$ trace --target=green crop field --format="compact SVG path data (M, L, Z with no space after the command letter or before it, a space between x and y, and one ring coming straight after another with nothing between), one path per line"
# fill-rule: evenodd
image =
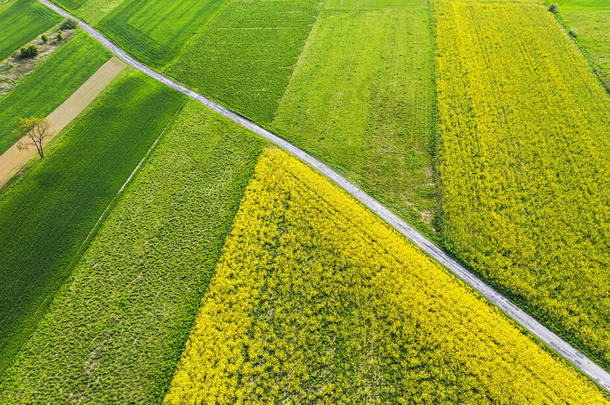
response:
M32 40L37 36L61 21L61 17L54 13L44 6L39 3L35 0L14 0L6 7L0 8L0 27L2 27L0 38L0 60L4 60L11 55L26 43Z
M19 118L32 116L39 117L45 117L63 102L105 62L109 59L112 54L84 32L78 32L72 40L52 54L50 58L40 65L7 95L0 99L0 155L18 140L13 132L17 127Z
M348 11L324 11L318 20L276 114L272 127L280 135L334 167L351 180L409 221L430 234L436 199L432 167L434 120L433 42L429 14L427 8L399 8L391 9Z
M576 41L581 46L593 67L596 72L608 90L610 92L610 3L606 0L560 0L555 3L559 5L560 14L568 28L576 34Z
M298 57L311 29L317 15L319 4L314 0L289 0L285 1L265 0L248 1L230 0L227 4L207 26L183 51L174 62L166 69L166 73L189 86L195 90L256 121L263 124L270 122L292 73Z
M591 71L586 61L545 7L528 4L483 4L474 2L441 0L437 15L437 85L441 141L440 156L440 176L442 195L442 234L447 244L458 257L505 290L561 334L606 365L610 364L610 231L610 137L610 98Z
M183 101L177 93L139 74L132 74L117 84L111 91L100 98L63 131L62 138L55 148L20 181L0 195L0 322L3 332L0 336L0 372L5 367L44 312L45 308L52 300L54 294L69 274L70 264L77 256L83 242L108 204L154 140L167 124Z
M233 123L192 102L185 109L171 130L166 133L117 204L74 272L72 278L16 361L0 387L0 403L62 402L68 392L100 402L141 403L158 403L167 388L203 294L206 290L222 246L263 143L260 139Z
M182 0L178 2L165 0L126 0L98 23L97 27L118 45L128 50L130 54L151 67L161 67L172 61L190 39L194 35L202 29L213 15L223 4L225 0Z
M117 7L126 0L54 0L54 2L90 24L93 25L97 24L101 19Z

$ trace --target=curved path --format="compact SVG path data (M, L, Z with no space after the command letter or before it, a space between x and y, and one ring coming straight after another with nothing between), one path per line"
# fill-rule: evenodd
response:
M325 164L283 139L241 116L160 74L137 61L122 50L93 28L46 0L37 0L41 3L66 18L70 18L78 22L80 26L117 56L138 70L197 101L242 126L254 132L307 163L331 180L373 211L393 227L462 280L480 293L509 316L539 338L610 393L610 374L596 364L568 343L552 332L462 266L430 241L385 207Z

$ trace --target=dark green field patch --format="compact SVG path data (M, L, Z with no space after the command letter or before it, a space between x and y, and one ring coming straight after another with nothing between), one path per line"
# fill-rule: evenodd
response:
M76 268L70 281L21 353L0 387L0 402L13 404L43 402L64 403L72 392L74 398L85 398L92 403L159 403L168 385L194 319L201 298L212 275L222 246L257 158L264 145L260 138L198 104L190 102L173 126L163 137L121 198Z
M50 58L40 65L15 88L4 97L0 99L0 155L18 140L13 132L17 127L19 118L32 116L45 117L55 109L75 91L106 61L110 58L111 54L94 39L83 32L77 34L71 41L52 54Z
M0 60L4 60L11 55L23 45L32 40L37 36L61 21L61 17L53 12L35 0L16 0L9 6L0 12L0 25L1 29L0 42Z
M246 1L232 0L208 25L204 30L178 57L175 62L166 69L166 73L196 90L232 109L260 123L269 123L293 71L296 61L307 38L318 13L319 4L314 0L270 1L266 0Z
M173 59L190 39L194 35L200 30L223 4L225 0L183 0L179 1L165 0L127 0L114 10L96 26L101 30L120 47L124 49L139 60L152 67L163 67Z
M179 94L138 73L126 77L106 94L97 100L66 129L56 147L20 181L0 195L0 304L0 324L2 331L0 338L0 371L5 368L44 312L57 290L69 275L71 263L98 219L135 166L175 113L184 100Z

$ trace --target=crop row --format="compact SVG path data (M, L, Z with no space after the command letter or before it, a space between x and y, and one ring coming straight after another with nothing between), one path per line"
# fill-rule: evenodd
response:
M447 244L457 256L505 290L564 335L607 365L610 360L610 227L610 171L608 125L610 121L610 99L592 73L584 58L548 11L542 7L527 3L485 3L441 0L436 12L438 58L437 85L441 144L440 153L440 174L442 193L442 232Z
M245 193L221 257L165 399L165 403L318 402L375 403L420 401L444 403L491 401L501 403L601 403L604 398L594 385L533 341L501 313L436 264L354 200L304 164L278 150L269 148L261 157Z

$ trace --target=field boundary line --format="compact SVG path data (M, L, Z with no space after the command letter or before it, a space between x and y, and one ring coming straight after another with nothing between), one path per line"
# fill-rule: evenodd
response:
M287 141L242 116L166 77L134 59L99 32L79 19L46 0L37 0L41 3L62 16L77 21L81 27L118 57L145 74L195 100L243 127L259 135L308 164L355 198L384 220L391 226L456 276L485 297L507 315L545 343L607 391L610 392L610 374L574 347L551 331L464 267L383 205L325 164Z

